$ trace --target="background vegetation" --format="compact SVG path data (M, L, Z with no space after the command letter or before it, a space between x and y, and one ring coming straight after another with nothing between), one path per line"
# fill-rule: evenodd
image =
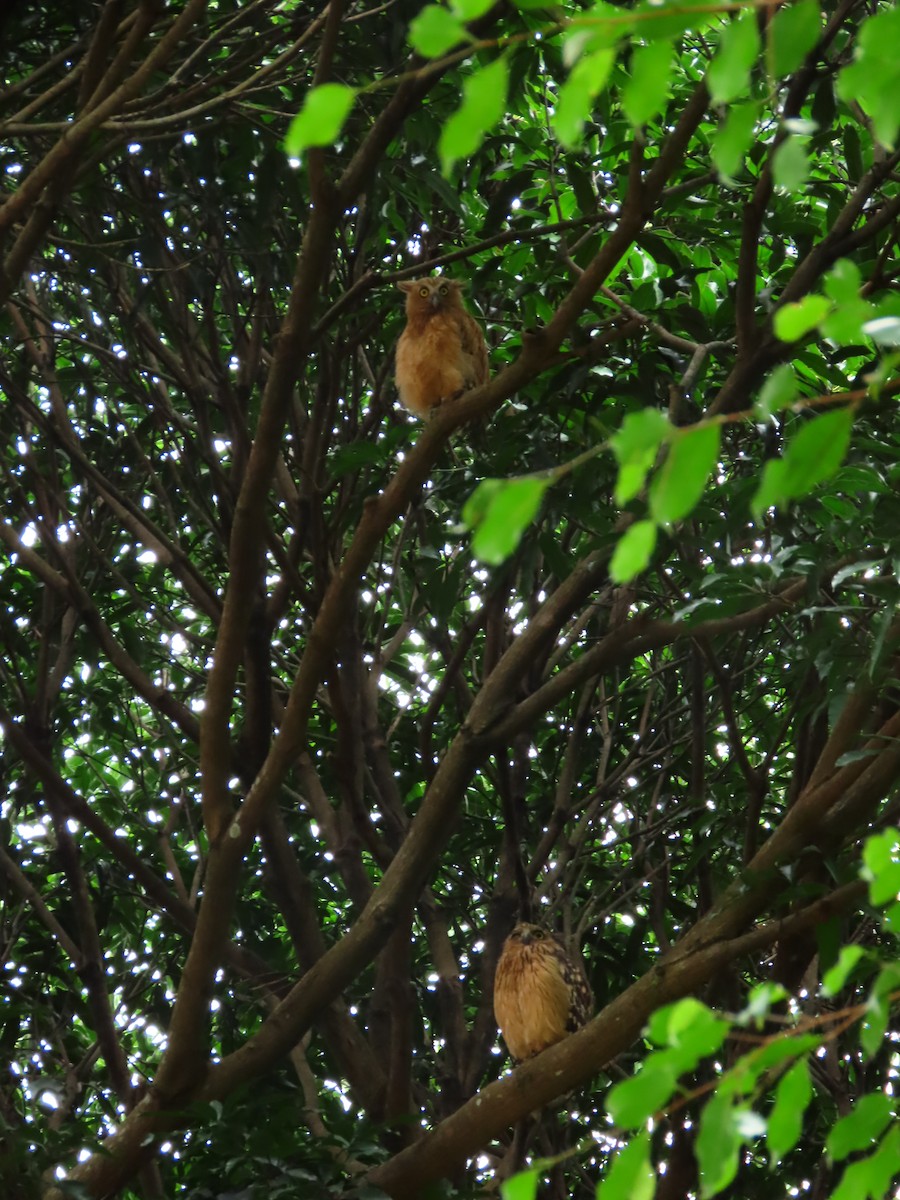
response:
M890 960L895 951L897 785L900 780L898 420L898 10L880 3L504 5L237 3L9 5L3 11L0 495L0 766L0 1179L4 1196L366 1197L482 1194L522 1161L513 1126L547 1104L524 1157L579 1147L560 1167L539 1169L550 1195L656 1197L886 1194L897 1163ZM502 941L518 914L534 914L582 948L599 1015L584 1030L509 1074L491 1015L491 978ZM397 407L391 353L404 319L396 282L440 269L464 280L491 347L492 379L420 426Z

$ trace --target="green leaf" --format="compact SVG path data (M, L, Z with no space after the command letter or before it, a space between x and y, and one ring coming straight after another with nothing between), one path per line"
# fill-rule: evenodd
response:
M656 41L636 48L633 52L631 60L631 74L622 91L621 97L623 110L633 126L640 128L661 111L668 97L674 47L667 41Z
M560 89L552 120L552 126L559 143L568 149L576 146L580 140L584 124L589 116L594 99L605 86L615 59L615 49L603 48L592 52L579 59Z
M868 999L866 1014L860 1027L859 1034L860 1046L867 1058L871 1059L880 1051L887 1029L890 1012L890 1002L879 989L876 982Z
M696 1147L702 1198L712 1197L729 1185L736 1177L741 1140L736 1119L736 1113L731 1097L717 1090L702 1109Z
M848 1115L838 1120L828 1135L826 1141L826 1150L834 1161L841 1161L853 1152L870 1149L894 1117L893 1098L875 1091L859 1097Z
M790 364L782 364L774 369L763 384L759 397L754 407L754 413L767 420L775 412L787 407L796 399L799 390L793 368Z
M655 1063L656 1056L651 1056L636 1075L615 1085L609 1094L607 1102L608 1111L616 1124L623 1128L636 1128L643 1125L645 1121L667 1105L677 1087L677 1075L668 1065Z
M863 173L865 169L863 161L861 140L858 129L854 124L845 127L843 131L842 142L848 169L851 178L859 178Z
M721 176L727 180L732 180L741 168L748 150L755 139L756 126L760 110L759 105L751 102L730 106L725 121L716 131L711 150L712 161Z
M633 1137L629 1143L617 1152L595 1192L596 1200L651 1200L655 1192L655 1175L650 1159L650 1142L649 1133L643 1131Z
M861 273L857 265L848 259L839 259L823 279L823 292L836 303L848 303L858 299L862 281Z
M351 109L356 93L354 89L339 83L327 83L314 88L307 93L303 107L289 125L284 142L286 153L293 158L299 157L305 148L329 145L336 140Z
M832 304L826 297L819 295L808 295L798 302L786 304L777 310L774 316L774 331L779 339L786 342L799 340L815 328L831 310Z
M772 161L773 180L777 186L791 193L801 190L805 185L809 175L810 166L806 148L807 138L789 134L776 149Z
M468 33L458 17L442 6L438 5L428 5L422 9L409 25L409 40L414 49L424 57L431 58L439 57L469 37Z
M834 308L821 324L822 335L839 343L850 344L857 342L865 336L864 329L874 316L875 310L873 305L859 297L836 304Z
M463 87L463 100L461 106L446 122L439 138L438 149L444 174L448 175L457 161L474 153L482 143L485 133L499 121L505 110L508 82L508 66L505 58L501 56L488 65L466 78Z
M474 20L483 15L492 7L496 0L452 0L452 9L466 22Z
M696 1053L696 1062L719 1049L730 1031L730 1022L717 1016L702 1002L692 997L688 997L654 1012L648 1026L648 1035L656 1044L675 1047L685 1047Z
M849 945L841 948L837 961L834 966L827 971L822 981L821 994L827 998L833 997L841 991L850 975L860 960L864 957L865 951L859 945Z
M756 986L751 992L747 1003L738 1015L738 1023L742 1025L759 1024L768 1016L773 1004L777 1004L786 999L788 994L781 985L767 981Z
M897 899L900 894L900 832L896 829L890 828L872 835L867 839L863 849L863 866L860 872L862 878L870 883L869 892L870 901L873 905L880 906Z
M614 498L617 504L621 507L640 492L653 461L653 454L648 452L647 461L640 463L630 463L620 467L614 492Z
M835 760L835 765L840 767L855 762L866 759L871 759L877 755L878 751L874 749L855 751L849 751L842 754Z
M478 559L492 565L499 565L516 549L527 526L533 521L549 483L549 479L520 478L507 481L484 480L463 509L463 519L469 527L476 527L471 548Z
M610 443L619 462L625 462L641 455L645 449L651 449L655 452L662 442L672 434L674 428L664 413L656 408L645 408L638 411L630 413L625 417L619 430L610 438Z
M574 24L564 35L562 50L563 63L571 69L580 58L596 50L613 49L631 32L634 22L631 14L603 0L598 0L589 11L583 14L587 25Z
M667 457L651 483L649 501L651 515L660 524L671 524L682 519L690 513L699 501L717 461L720 441L720 427L715 423L677 431L670 445Z
M336 478L367 465L384 462L386 455L385 448L370 441L356 441L340 447L327 457L327 467L329 476Z
M821 1045L819 1037L814 1034L804 1034L800 1035L775 1037L752 1054L754 1069L761 1073L781 1064L790 1058L805 1054Z
M508 480L493 478L488 478L481 481L464 505L461 516L464 524L470 529L475 529L484 519L494 499L503 489L507 484Z
M843 69L837 79L837 93L845 101L855 100L872 119L875 133L879 141L888 148L893 148L900 122L900 57L897 53L897 47L900 43L900 8L894 7L876 14L864 22L856 39L855 61Z
M647 39L673 38L688 30L699 31L709 27L716 19L720 10L719 0L704 0L686 5L680 0L645 0L634 8L635 26L639 27L641 36Z
M799 2L785 5L777 11L769 27L769 43L772 73L776 79L789 75L801 65L809 52L815 45L821 32L821 16L817 0L799 0Z
M721 31L718 50L707 72L707 83L713 103L718 104L726 103L748 92L750 71L759 56L760 40L755 9L748 9L724 26Z
M502 1200L534 1200L537 1193L539 1174L536 1168L519 1173L503 1183L500 1189Z
M619 471L614 496L617 505L622 506L638 494L655 459L661 444L674 433L674 428L664 414L657 409L648 408L626 415L620 430L610 438L610 444L619 464Z
M610 576L614 583L624 583L629 581L645 569L649 562L656 544L657 536L657 526L653 521L643 520L630 525L617 544L610 563Z
M651 1041L666 1048L655 1052L648 1062L653 1064L653 1069L662 1074L671 1075L673 1079L696 1068L697 1064L720 1048L731 1031L731 1022L717 1015L692 996L659 1010L650 1018L647 1033Z
M755 516L771 507L782 506L790 500L806 495L818 484L833 475L842 462L848 447L853 418L852 408L844 408L823 414L806 423L790 442L781 460L773 460L766 464L762 480L751 505Z
M891 1183L900 1169L900 1128L895 1124L888 1130L876 1151L867 1158L850 1164L846 1169L839 1185L831 1194L831 1200L884 1200L888 1196Z
M804 1114L813 1094L806 1058L796 1062L780 1080L776 1090L774 1105L768 1117L766 1134L770 1165L774 1167L797 1143L802 1131Z
M882 928L896 936L900 931L900 903L895 903L890 905L884 910L881 920Z

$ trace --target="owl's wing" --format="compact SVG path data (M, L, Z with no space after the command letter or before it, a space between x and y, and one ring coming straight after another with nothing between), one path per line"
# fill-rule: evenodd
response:
M570 980L570 1007L567 1028L572 1032L580 1028L590 1020L593 1014L593 995L588 981L580 965L576 965Z
M462 351L466 361L466 387L477 386L488 381L488 356L487 347L481 330L477 322L463 310L458 313L457 323Z
M593 1008L593 995L580 959L569 955L559 938L552 937L552 952L559 966L560 973L568 989L569 1005L566 1026L568 1032L574 1032L585 1024L591 1017Z

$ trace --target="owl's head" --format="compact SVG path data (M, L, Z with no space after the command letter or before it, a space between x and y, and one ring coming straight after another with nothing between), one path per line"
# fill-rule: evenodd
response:
M397 285L406 295L406 311L408 316L419 315L429 315L460 304L460 296L463 286L459 281L448 279L445 275L401 282Z
M524 945L528 945L551 939L551 935L542 927L532 923L520 922L513 929L510 935L510 939L519 942Z

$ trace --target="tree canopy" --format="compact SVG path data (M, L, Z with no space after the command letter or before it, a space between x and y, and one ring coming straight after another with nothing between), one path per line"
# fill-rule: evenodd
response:
M8 1198L418 1197L505 1194L669 1200L693 1195L885 1197L900 1166L896 1036L891 1030L900 888L900 599L899 9L876 0L770 2L352 3L108 0L71 6L7 4L2 21L0 557L0 1184ZM598 1013L583 1029L517 1067L496 1037L491 983L503 940L518 917L542 921L582 954ZM491 378L417 422L396 403L392 351L405 320L398 283L439 271L461 281L490 348Z

